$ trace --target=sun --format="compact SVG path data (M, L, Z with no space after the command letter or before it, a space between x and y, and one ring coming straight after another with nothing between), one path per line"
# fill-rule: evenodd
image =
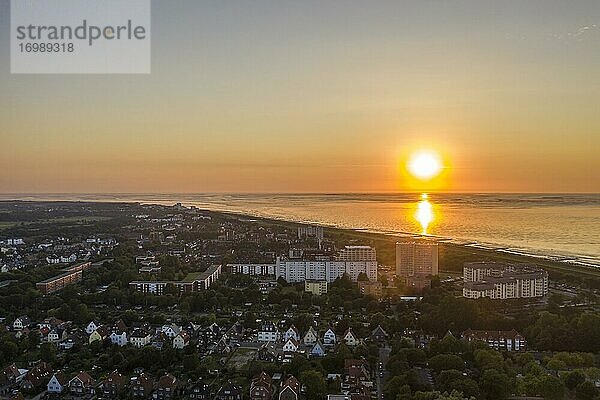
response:
M438 154L429 150L417 152L411 155L407 165L411 174L417 178L423 180L427 180L435 177L441 172L442 168L441 160Z

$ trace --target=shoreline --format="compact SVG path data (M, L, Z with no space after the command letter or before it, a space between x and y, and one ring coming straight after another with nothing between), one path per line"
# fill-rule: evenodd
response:
M447 259L465 258L469 261L481 261L483 256L485 260L521 263L533 263L551 272L569 275L596 278L600 278L600 268L592 266L585 266L552 259L547 257L507 251L501 252L507 248L494 249L482 247L469 246L476 243L453 243L437 239L431 236L407 233L397 233L377 232L361 229L341 228L320 223L306 222L246 214L234 211L220 211L198 208L201 212L210 212L248 221L254 220L276 225L288 227L294 227L300 224L309 224L321 226L327 231L340 235L354 238L380 242L376 248L379 259L381 254L379 247L386 241L388 245L388 251L384 251L384 254L388 252L390 246L395 254L395 243L398 239L412 237L437 242L444 252ZM440 262L440 272L447 273L462 273L463 262L456 260L453 268ZM393 266L394 263L379 263L385 265Z
M360 228L345 228L314 221L280 217L258 215L232 210L221 210L206 208L187 202L181 202L185 207L195 206L199 211L218 214L242 220L250 221L254 220L269 224L295 228L299 224L320 226L331 233L355 240L359 239L374 242L378 253L378 258L382 258L380 265L395 265L389 253L395 253L395 242L399 239L413 238L435 242L440 246L440 272L457 273L462 271L462 265L464 261L479 261L484 260L528 263L532 263L548 270L568 275L587 277L600 278L600 265L575 261L589 256L546 255L528 253L523 249L518 249L497 244L483 243L471 240L455 239L441 236L425 235L417 233L385 231ZM173 200L157 201L117 200L113 199L100 200L68 199L1 199L0 203L16 202L29 203L79 203L102 204L128 204L149 205L167 207L173 207Z

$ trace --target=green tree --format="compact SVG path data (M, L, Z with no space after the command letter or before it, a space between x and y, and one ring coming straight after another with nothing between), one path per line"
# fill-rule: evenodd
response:
M550 375L546 375L541 377L539 381L539 394L543 396L545 399L554 400L558 400L563 399L564 395L564 386L562 381L558 378L554 376Z
M509 395L511 391L510 379L505 373L492 369L488 369L483 372L480 381L480 387L482 398L489 400L499 400L506 399Z
M594 385L589 381L584 381L577 385L575 392L577 399L582 400L590 400L595 399L598 394L598 391Z
M306 389L306 400L321 400L326 397L326 386L325 381L322 375L319 371L313 370L308 370L300 373L300 381L305 385Z
M452 354L439 354L429 359L429 365L434 371L438 372L445 370L463 370L465 365L465 364L462 358L456 355Z

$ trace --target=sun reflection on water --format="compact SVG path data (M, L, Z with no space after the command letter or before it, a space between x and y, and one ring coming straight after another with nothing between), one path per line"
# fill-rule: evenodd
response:
M428 233L427 231L430 224L434 218L433 208L431 203L428 198L429 198L428 193L421 193L421 200L417 204L415 215L415 218L421 226L423 235L427 235Z

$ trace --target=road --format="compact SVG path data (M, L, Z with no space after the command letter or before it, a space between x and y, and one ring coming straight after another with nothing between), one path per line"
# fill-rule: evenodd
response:
M389 373L385 370L385 366L389 358L391 351L391 347L379 347L379 353L377 366L375 371L377 379L377 396L379 400L383 400L383 388L385 384L385 380L387 379ZM379 367L382 366L382 368Z

